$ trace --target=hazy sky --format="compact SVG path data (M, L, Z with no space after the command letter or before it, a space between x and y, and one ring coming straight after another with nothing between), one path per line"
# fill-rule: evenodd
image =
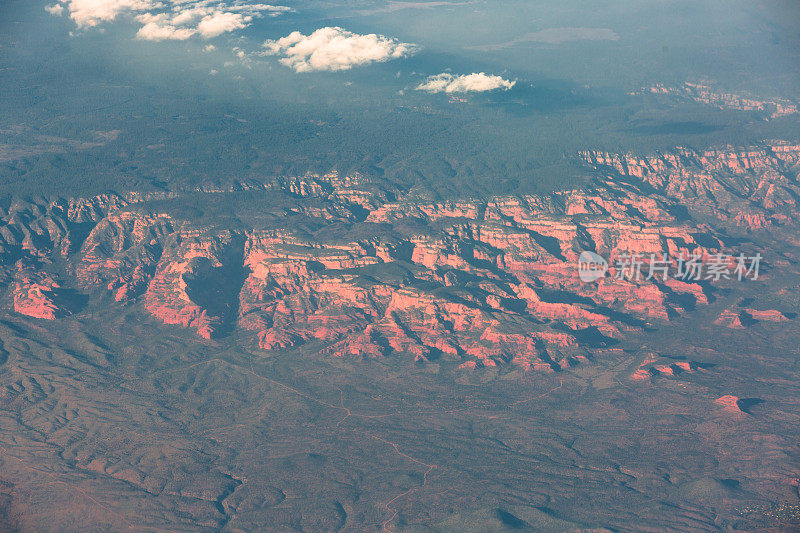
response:
M721 90L740 91L766 97L800 97L797 3L791 2L666 0L658 1L486 1L370 2L292 1L269 4L246 0L6 0L0 19L0 118L4 139L6 182L26 187L57 175L96 188L150 186L336 167L366 169L387 176L438 183L483 184L503 190L570 183L576 171L566 162L577 150L601 146L611 149L648 149L680 144L709 144L787 135L786 127L746 116L631 98L628 93L658 83L707 82ZM62 139L43 145L42 136Z

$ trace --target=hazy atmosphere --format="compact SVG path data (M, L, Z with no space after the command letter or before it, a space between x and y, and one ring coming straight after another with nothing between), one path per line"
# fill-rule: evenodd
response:
M268 4L252 0L0 0L0 531L796 531L800 526L800 237L800 4L794 1L684 0L622 1L290 1Z
M792 2L580 2L299 2L250 13L218 34L196 32L197 16L185 26L143 21L171 11L146 0L110 2L104 12L101 2L76 1L50 5L5 1L2 20L2 114L5 142L13 147L3 157L4 186L21 193L45 193L53 181L87 192L221 183L276 174L358 170L429 188L448 196L492 192L539 191L578 184L584 175L573 162L575 151L592 148L644 151L686 145L699 148L729 142L748 144L766 137L796 137L796 122L781 120L767 126L754 114L712 109L670 99L655 100L630 93L655 84L708 83L722 92L754 92L765 97L798 98L798 6ZM293 57L264 45L294 34L309 36L327 27L351 36L380 36L386 42L363 43L338 65L336 45L317 53L319 64L290 62ZM509 89L456 92L418 90L430 78L444 73L456 77L482 72L514 84ZM63 138L63 143L35 148L35 158L26 151L38 135ZM216 10L215 2L181 2L184 11L207 5ZM144 31L151 26L172 28L173 34Z

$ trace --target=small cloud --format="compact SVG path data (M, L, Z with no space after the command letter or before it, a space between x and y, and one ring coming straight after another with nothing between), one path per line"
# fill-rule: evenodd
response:
M172 40L186 40L196 33L195 29L175 26L167 16L162 14L153 15L148 13L137 16L137 21L144 23L135 36L139 39L155 41Z
M218 36L222 34L246 27L251 21L253 17L244 15L241 13L237 13L221 11L217 11L204 17L199 23L197 27L197 32L205 38L210 38Z
M268 14L266 16L274 17L284 13L295 11L292 8L285 6L262 4L246 4L244 5L229 6L225 9L229 11L244 11L252 13L260 12Z
M186 40L196 33L194 29L180 28L170 25L160 25L156 23L147 23L139 29L136 35L138 39L155 41L170 40Z
M287 36L277 40L267 40L264 45L266 55L283 55L279 62L299 72L348 70L354 66L386 61L411 55L417 51L417 46L409 43L404 43L382 35L372 34L361 35L336 27L325 27L318 29L308 36L296 31Z
M215 46L212 44L207 44L203 49L204 52L211 52L215 50L216 50L216 46Z
M191 25L193 24L202 17L211 13L211 8L204 6L197 6L193 7L187 7L175 10L171 17L171 23L177 25Z
M427 91L433 93L456 93L479 92L489 91L498 89L509 90L515 85L516 81L511 81L495 75L489 75L482 72L463 75L455 75L448 73L443 73L428 77L423 83L416 87L417 90Z
M53 4L55 5L50 5L45 7L44 9L49 13L53 15L62 15L65 9L63 5L57 4Z

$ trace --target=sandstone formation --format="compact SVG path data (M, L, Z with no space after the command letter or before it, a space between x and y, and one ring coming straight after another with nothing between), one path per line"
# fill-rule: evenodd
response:
M627 154L614 154L592 151L583 152L582 156L592 167L635 179L644 185L650 185L661 195L700 214L717 218L734 225L754 229L770 225L783 225L797 222L800 215L797 204L800 191L800 184L797 179L797 168L800 164L800 144L774 143L769 145L746 149L725 148L700 152L683 148L671 153L663 153L644 157Z
M51 275L44 272L25 269L18 273L14 282L12 291L14 310L18 313L32 317L52 320L69 314L69 310L58 294L60 286Z
M775 118L797 114L800 110L797 102L786 98L764 99L716 91L707 84L686 82L681 85L674 87L658 84L634 93L635 94L647 94L664 95L683 100L688 100L722 109L731 109L757 112L762 113L770 118Z
M779 227L797 222L799 146L777 143L744 149L688 150L645 156L587 151L580 155L598 177L581 189L541 196L527 195L445 201L428 200L361 175L306 175L197 191L99 196L88 200L35 201L10 205L0 215L0 250L6 262L68 259L78 287L86 293L100 289L117 302L138 305L162 322L189 328L208 339L236 328L252 331L261 350L282 350L309 343L321 353L337 357L382 357L405 353L419 362L442 358L468 369L508 365L527 370L556 371L587 362L625 336L709 303L710 281L655 275L657 258L667 257L670 269L679 255L733 253L727 234L706 221L710 216L733 228ZM232 229L223 220L194 221L152 207L181 199L181 194L262 194L264 211L275 222ZM51 319L67 312L56 303L58 283L34 271L14 281L14 304L19 312ZM598 280L587 284L577 276L578 255L586 249L608 260L609 272ZM787 319L779 311L725 310L717 323L736 328L746 321ZM632 376L637 379L696 370L691 362L644 363ZM641 277L627 276L619 261L629 253L642 256Z
M715 403L723 407L727 411L739 413L743 412L740 406L740 400L738 397L731 395L725 395L715 400Z

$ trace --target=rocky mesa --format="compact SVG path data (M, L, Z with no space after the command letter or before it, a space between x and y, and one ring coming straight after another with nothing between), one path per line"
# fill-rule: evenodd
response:
M87 294L105 294L119 305L136 305L164 323L189 328L208 340L238 329L251 332L260 350L284 350L306 344L331 357L376 357L405 353L419 361L447 359L465 369L510 365L524 369L555 371L591 360L620 339L708 303L713 282L647 275L655 259L737 253L729 228L756 231L796 225L800 146L775 143L743 149L723 148L701 152L684 149L645 156L588 151L579 154L596 177L583 188L546 195L523 195L453 201L426 201L362 175L341 176L337 173L278 179L262 184L240 184L225 190L191 191L192 196L225 195L261 202L249 211L252 217L234 225L222 218L190 219L170 211L170 202L179 203L189 194L105 196L84 200L34 201L9 205L1 214L0 245L17 312L52 320L68 312L58 301L59 285L42 267L55 261L66 262L62 277ZM591 251L608 260L608 273L593 282L583 282L576 273L580 252ZM640 279L620 274L619 260L633 253L645 258ZM640 371L641 376L689 370L672 366ZM740 327L738 314L719 318L731 327ZM752 313L753 319L774 320L773 315ZM748 241L749 250L759 250L757 241ZM10 266L24 260L26 268Z

